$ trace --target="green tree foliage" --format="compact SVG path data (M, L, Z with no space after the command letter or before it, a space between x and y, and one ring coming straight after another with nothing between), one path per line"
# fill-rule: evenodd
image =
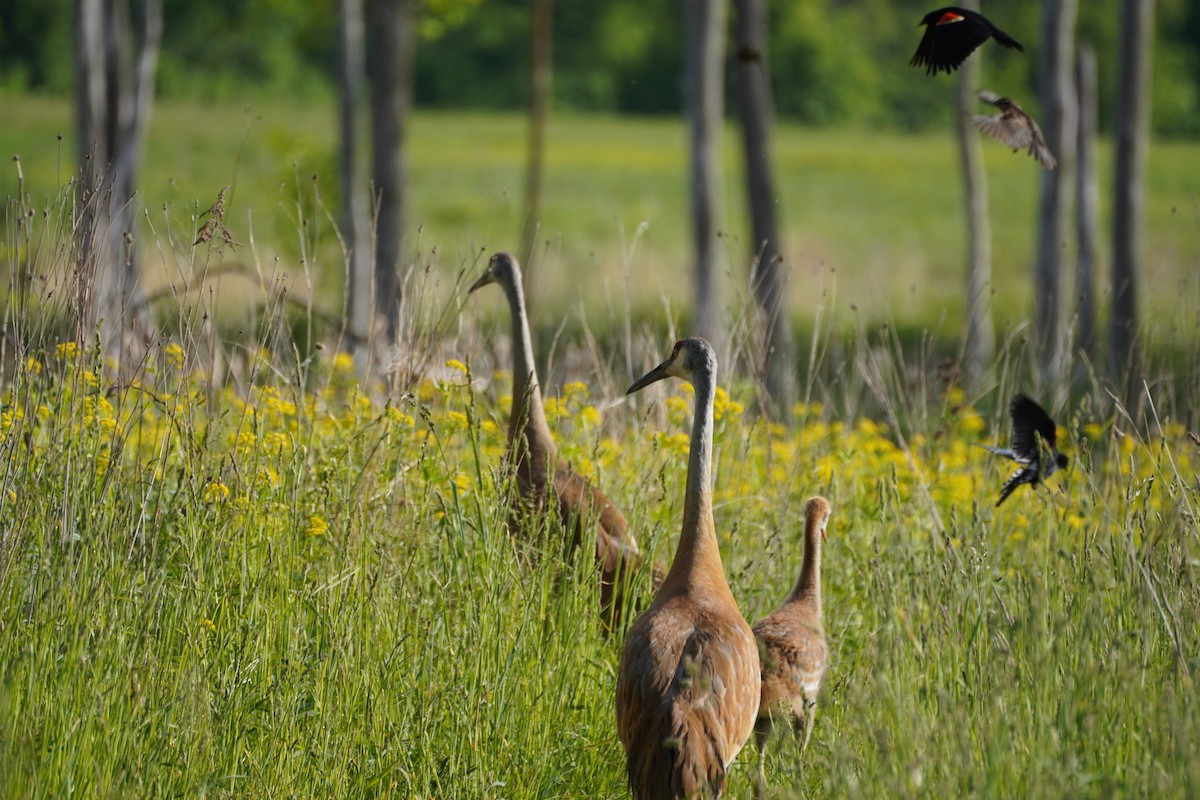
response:
M772 74L779 115L815 125L863 125L916 129L945 123L952 112L950 80L929 78L906 65L920 37L919 20L935 4L927 0L770 0ZM214 0L202 3L167 0L159 92L164 96L235 97L264 93L307 96L334 92L335 9L332 0ZM682 30L678 0L572 0L556 6L554 103L557 108L635 113L676 113L681 109L680 68ZM525 108L527 98L529 4L524 0L423 0L416 70L416 102L425 107ZM0 5L0 88L57 93L69 92L70 82L71 10L68 0L8 0ZM1159 0L1154 70L1154 127L1160 134L1200 135L1200 4L1192 0ZM985 8L991 19L1026 45L1024 56L984 45L983 84L1020 99L1036 113L1040 1L1012 0ZM1111 121L1117 25L1117 0L1090 0L1079 8L1078 37L1092 43L1100 55L1101 120Z

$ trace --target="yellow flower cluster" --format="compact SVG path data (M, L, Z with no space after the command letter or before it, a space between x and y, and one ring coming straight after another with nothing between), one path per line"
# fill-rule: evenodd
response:
M511 378L501 372L483 388L461 381L421 381L411 393L389 398L381 388L361 386L348 356L330 356L317 372L326 381L306 390L280 381L214 391L198 376L165 369L148 384L113 384L75 343L59 344L48 369L25 363L26 376L0 398L0 437L27 440L13 485L16 504L30 497L19 475L36 476L46 463L85 464L111 481L122 481L200 506L197 518L225 520L234 537L306 536L315 558L326 551L331 519L339 519L339 535L353 536L354 523L342 515L347 507L407 508L411 498L433 498L425 521L468 498L496 498L511 406ZM1069 470L1050 479L1050 489L1018 491L999 512L989 512L1012 465L977 446L1005 441L1007 430L989 431L988 420L958 396L944 398L945 418L924 420L912 430L897 431L885 421L862 418L844 421L816 402L797 405L791 429L747 415L743 401L751 395L736 387L715 392L714 495L718 516L752 507L765 515L797 508L813 493L825 493L841 507L884 520L911 535L928 535L956 517L991 513L1010 540L1041 541L1029 528L1051 518L1064 530L1092 533L1106 523L1096 486L1122 486L1131 513L1171 513L1187 502L1185 488L1200 464L1200 454L1181 425L1170 423L1153 439L1140 438L1111 420L1086 420L1060 432L1060 445L1073 459ZM622 508L635 508L645 492L682 496L694 393L685 383L672 384L658 428L645 431L631 412L602 413L587 384L575 380L548 394L543 404L562 457L583 475L596 478ZM179 367L187 357L181 347L169 345L163 351L166 363ZM652 515L678 513L678 503L653 503ZM465 376L467 364L451 359L444 366Z

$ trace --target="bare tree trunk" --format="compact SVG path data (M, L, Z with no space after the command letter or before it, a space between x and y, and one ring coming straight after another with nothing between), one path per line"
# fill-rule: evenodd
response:
M75 43L75 85L76 121L80 177L79 210L76 223L77 237L76 274L76 339L82 341L89 336L95 325L94 289L97 258L99 224L98 199L109 156L109 144L106 120L106 74L103 68L105 48L105 28L104 5L103 0L74 0Z
M1076 84L1079 110L1077 148L1077 236L1079 249L1076 274L1077 318L1077 347L1094 359L1095 333L1095 280L1099 235L1099 186L1096 155L1096 144L1098 131L1097 68L1095 51L1090 44L1079 46L1076 62Z
M720 187L720 137L723 114L723 57L726 11L724 0L683 0L685 37L684 91L685 107L689 122L691 150L691 203L695 256L695 331L713 341L719 336L716 258L716 242Z
M339 104L339 125L340 131L339 164L342 197L341 224L347 262L346 321L351 347L358 355L365 356L370 350L359 346L368 342L373 316L371 295L373 270L370 258L370 240L364 188L358 161L359 120L365 81L364 30L362 0L338 0L339 70L340 91ZM358 367L365 369L365 362Z
M552 59L554 0L533 0L531 10L530 55L529 143L526 182L526 211L519 254L519 258L524 270L527 293L535 268L535 243L541 223L540 214L545 157L546 130L548 121L553 69Z
M774 112L767 51L767 16L764 0L736 0L737 18L736 25L739 110L746 166L747 192L750 208L754 243L752 283L759 313L760 363L757 367L777 416L787 418L796 399L794 353L785 302L782 249L776 214L777 197L771 167L771 130Z
M1076 0L1046 0L1043 5L1042 121L1047 146L1058 158L1058 169L1043 172L1040 206L1035 287L1035 317L1041 379L1057 385L1062 375L1063 362L1062 329L1060 317L1062 261L1067 238L1076 134L1076 104L1074 94L1074 66L1073 47L1076 13Z
M145 134L154 93L156 67L162 31L162 0L138 0L134 4L138 29L134 36L131 8L121 0L76 0L76 103L83 210L79 226L79 336L86 336L98 326L106 356L121 361L125 335L143 314L137 296L136 225L138 208L135 202L137 175L143 157Z
M414 18L409 0L367 0L368 38L372 124L372 171L376 204L376 257L375 266L376 312L384 320L389 344L395 343L398 334L401 297L399 278L403 251L404 204L407 172L404 157L404 127L411 101Z
M1151 59L1153 42L1154 0L1122 0L1121 37L1116 107L1113 231L1112 303L1109 331L1112 363L1115 377L1121 380L1127 398L1132 398L1141 366L1136 346L1137 319L1138 260L1141 252L1143 227L1144 169L1149 136Z
M968 252L965 351L965 369L967 386L976 387L993 355L995 343L993 323L990 310L991 264L990 231L988 212L988 191L979 133L973 122L978 102L977 95L981 59L977 56L968 59L961 65L956 89L957 107L957 127L965 186L967 214ZM968 0L963 7L978 11L978 0Z

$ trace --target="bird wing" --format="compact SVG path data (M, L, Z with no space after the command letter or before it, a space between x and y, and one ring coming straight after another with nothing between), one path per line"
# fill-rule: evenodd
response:
M1021 463L1025 463L1024 459L1020 458L1012 449L985 445L977 445L980 447L993 453Z
M1030 464L1019 469L1012 474L1002 487L999 497L995 505L999 507L1002 502L1010 496L1017 487L1026 483L1035 484L1038 482L1038 468L1036 464Z
M1030 145L1032 140L1028 129L1010 112L1006 111L1000 114L992 115L975 115L973 119L976 125L982 132L1007 145L1014 150L1019 150Z
M727 769L751 733L759 702L760 670L756 646L745 620L728 620L705 613L689 598L679 597L637 619L627 638L617 685L618 730L627 755L628 776L636 796L689 797L724 787Z
M793 700L802 698L810 704L815 701L826 666L827 648L822 627L813 621L780 618L776 612L756 624L752 630L758 642L763 682L760 715L783 701L795 708L803 708Z
M1010 405L1010 415L1014 426L1013 449L1017 454L1033 460L1039 457L1040 453L1039 447L1035 434L1043 439L1052 449L1056 448L1056 426L1054 422L1041 406L1024 394L1016 394Z
M1031 132L1031 141L1029 147L1029 152L1046 170L1053 170L1058 162L1049 149L1044 139L1043 133L1037 123L1031 117L1027 117Z
M910 66L923 66L928 65L927 74L932 74L934 71L930 59L932 49L934 33L934 25L927 25L924 33L916 51L909 63Z
M977 90L977 95L982 102L992 105L996 105L1001 101L1001 96L991 91L983 89Z
M931 24L928 29L934 33L928 57L931 70L935 73L939 68L948 73L954 70L976 49L990 38L992 34L989 26L972 16L966 16L961 21Z

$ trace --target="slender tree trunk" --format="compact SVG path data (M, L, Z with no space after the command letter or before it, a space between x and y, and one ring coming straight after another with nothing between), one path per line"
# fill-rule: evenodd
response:
M531 10L530 55L529 143L526 182L526 211L519 254L519 259L524 271L526 288L531 285L536 261L535 242L541 225L540 212L543 185L546 133L549 114L553 68L552 54L554 7L554 0L533 0Z
M777 416L787 418L796 399L794 352L785 301L782 248L776 215L777 198L771 167L771 130L773 123L773 105L767 49L767 16L764 0L736 0L737 18L736 26L739 111L746 166L747 189L752 225L754 246L752 284L758 307L761 363L757 365Z
M1129 398L1134 397L1140 366L1136 345L1137 321L1138 266L1142 245L1143 224L1144 170L1149 137L1151 63L1154 14L1154 0L1123 0L1122 5L1116 111L1113 230L1112 303L1109 331L1112 363L1115 376Z
M1084 44L1078 48L1076 63L1076 81L1079 113L1077 148L1077 236L1079 249L1076 274L1077 318L1077 346L1093 360L1095 341L1095 280L1099 235L1099 185L1097 169L1096 148L1098 124L1097 65L1095 52L1091 45Z
M77 231L76 280L76 338L81 341L86 340L93 330L95 313L93 293L97 263L99 220L98 208L102 180L107 171L109 144L106 120L106 74L103 68L105 48L105 21L103 0L74 0L75 43L75 85L76 121L80 177L79 210L75 227Z
M684 98L690 133L691 159L691 204L695 258L695 332L713 342L719 335L717 284L717 220L719 216L720 178L720 138L723 113L723 57L726 11L724 0L683 0L685 31Z
M402 265L404 210L407 171L404 156L404 129L411 100L414 18L409 0L367 0L368 46L372 124L372 168L376 221L375 266L376 312L384 321L389 344L394 343L398 334L401 297L399 274Z
M1040 204L1035 289L1035 319L1041 378L1057 385L1062 375L1063 361L1061 314L1061 274L1068 229L1076 133L1076 104L1074 94L1074 66L1073 47L1076 13L1076 0L1046 0L1043 5L1042 125L1048 147L1058 160L1058 169L1043 172Z
M968 386L977 387L994 351L994 331L990 308L991 268L990 227L988 213L988 189L979 134L972 120L978 105L977 93L981 61L978 55L968 59L961 65L956 89L958 134L965 186L968 245L965 357L965 372ZM978 0L968 0L963 7L978 11Z
M363 0L338 0L339 72L340 89L339 106L339 127L340 131L339 164L342 197L341 224L347 263L346 323L352 350L364 356L370 351L360 346L369 340L373 316L371 295L373 270L370 255L370 241L365 192L358 157L359 124L365 78ZM365 362L358 367L365 369Z
M79 222L79 337L87 336L98 326L106 356L121 362L125 335L144 315L137 296L136 224L138 208L135 199L138 171L143 157L145 133L153 100L156 68L162 29L162 0L136 0L132 9L122 0L76 0L76 103L83 209Z

